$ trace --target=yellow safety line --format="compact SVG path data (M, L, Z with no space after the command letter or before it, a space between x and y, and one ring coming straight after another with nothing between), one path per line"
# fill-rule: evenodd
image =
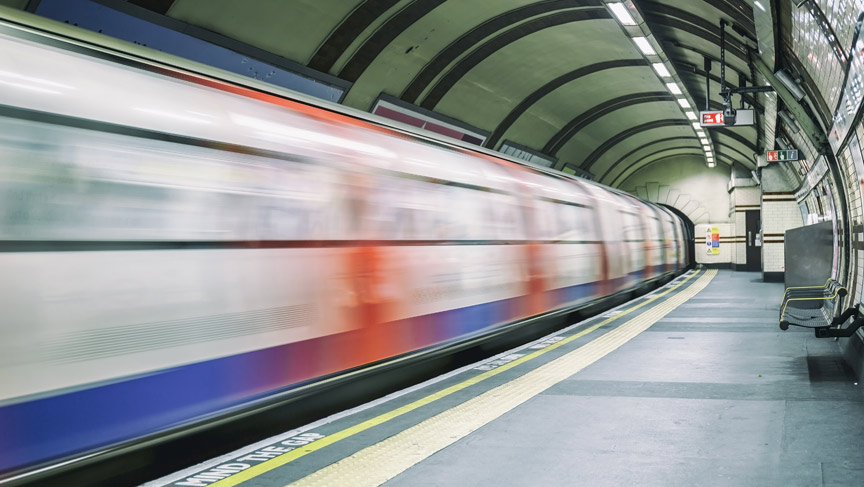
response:
M416 464L494 420L552 386L564 380L600 359L638 335L700 291L712 280L717 271L710 270L694 284L677 295L577 349L515 379L471 399L297 481L290 487L360 487L381 485Z
M525 363L575 340L662 297L676 289L697 275L701 271L696 271L668 289L634 306L585 329L563 340L513 361L449 387L413 402L330 435L306 445L251 467L227 478L211 483L208 487L232 487L347 438L457 392ZM706 275L714 276L717 270L710 270Z

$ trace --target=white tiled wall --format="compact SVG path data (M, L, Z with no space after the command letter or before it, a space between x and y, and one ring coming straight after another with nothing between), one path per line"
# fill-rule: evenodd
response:
M765 243L762 248L763 266L763 272L785 272L785 248L783 243Z
M762 249L763 265L763 272L785 272L784 253L784 234L786 230L802 226L803 222L798 205L794 200L794 195L788 194L786 195L764 195L762 202L762 225L763 245Z
M852 157L851 147L847 146L838 154L838 162L841 169L841 174L846 196L850 223L852 227L852 250L849 272L845 279L839 278L848 288L851 296L860 296L862 279L862 259L856 258L856 248L861 241L862 219L861 192L861 181L857 174L855 163Z
M800 61L812 78L829 107L834 107L839 99L844 67L835 55L830 41L826 37L819 25L818 19L814 18L807 8L792 8L792 48Z
M761 201L761 189L758 187L743 187L734 189L735 197L735 205L760 205Z
M726 264L731 263L734 247L730 242L732 235L732 224L728 223L720 223L716 224L695 224L695 259L697 263L712 264ZM707 254L706 235L708 228L718 227L720 239L719 251L719 255Z
M817 4L825 15L841 46L847 47L851 44L851 40L854 33L855 23L858 14L864 7L864 0L816 0Z
M792 23L791 36L792 51L815 85L815 91L826 103L829 116L837 110L845 75L845 56L850 51L857 18L864 8L864 0L812 0L806 4L799 2L791 2ZM835 182L831 176L826 178L830 183L819 189L822 217L833 218L838 228L838 235L845 236L845 224L851 225L851 242L838 242L849 250L848 275L839 277L848 285L855 302L864 300L864 214L864 159L858 145L844 147L837 155L840 181ZM804 132L788 135L796 147L802 150L805 160L790 164L799 175L805 175L817 158L817 153ZM848 215L829 215L830 210L841 210L837 191L842 191L846 198ZM809 11L813 6L818 7L827 21L830 32L820 27L819 14L815 15ZM778 260L776 250L767 248L763 249L766 262L771 261L773 266ZM819 211L814 191L805 200L814 211ZM864 125L860 121L853 129L858 135L860 140L864 141ZM861 110L858 106L843 106L844 109ZM842 246L838 255L843 257L846 252ZM839 45L839 51L831 51L832 45ZM864 331L859 331L859 336L864 337ZM829 191L833 198L827 198ZM839 57L834 52L842 52ZM763 222L771 221L764 217ZM850 83L857 82L850 78Z

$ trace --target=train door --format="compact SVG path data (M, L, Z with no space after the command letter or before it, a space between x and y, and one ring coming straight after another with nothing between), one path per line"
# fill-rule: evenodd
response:
M664 208L658 207L658 213L660 216L664 232L664 255L665 271L669 272L674 270L677 262L677 244L678 239L677 228L675 227L674 220Z
M624 239L630 260L629 274L639 280L647 279L646 268L650 255L650 250L645 240L645 222L646 216L644 204L635 198L627 194L618 194L624 204L621 211L621 220L624 233Z

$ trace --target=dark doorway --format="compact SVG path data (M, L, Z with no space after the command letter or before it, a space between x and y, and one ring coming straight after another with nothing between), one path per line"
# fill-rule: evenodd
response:
M760 210L747 210L745 214L746 221L745 225L746 231L746 262L744 271L762 271L761 246L761 238L760 231L761 227Z

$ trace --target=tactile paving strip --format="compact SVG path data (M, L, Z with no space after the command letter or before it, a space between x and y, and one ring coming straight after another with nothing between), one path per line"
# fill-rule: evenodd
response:
M418 424L293 483L292 487L321 486L334 487L345 486L356 487L380 485L440 450L452 444L552 386L580 371L634 338L706 287L716 274L717 270L709 270L686 289L613 330L577 349L524 375Z

